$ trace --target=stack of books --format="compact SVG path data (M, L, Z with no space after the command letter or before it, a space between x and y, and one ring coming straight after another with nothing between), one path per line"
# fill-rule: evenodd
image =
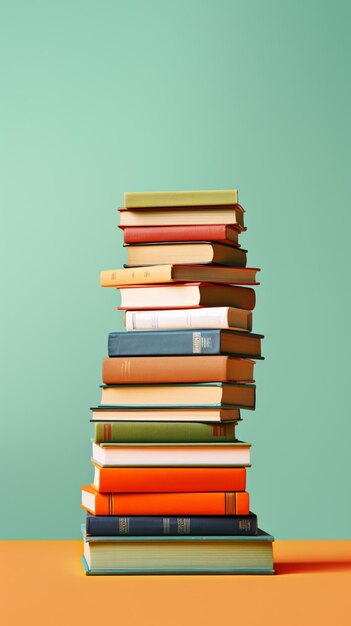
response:
M93 484L82 488L82 506L88 511L83 531L84 551L83 563L87 574L172 573L273 573L272 537L257 528L257 516L250 511L249 495L246 489L246 469L250 464L250 445L235 438L242 409L255 409L254 364L261 356L261 335L252 332L252 311L255 305L256 268L247 268L247 251L240 247L239 238L244 228L244 209L238 204L237 190L184 192L126 193L124 207L120 211L120 226L123 230L128 262L123 268L101 272L101 286L119 288L126 332L111 332L108 339L108 357L103 360L101 404L91 410L94 433L92 457L95 470Z

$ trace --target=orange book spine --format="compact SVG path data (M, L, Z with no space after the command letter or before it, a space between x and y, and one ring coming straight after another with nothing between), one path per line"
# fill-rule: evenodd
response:
M228 381L227 367L228 357L221 355L203 356L167 356L115 357L103 359L102 376L104 384L153 383L193 382Z
M245 515L249 513L249 496L247 492L240 493L240 498L236 492L190 493L162 493L152 494L148 493L138 494L100 494L96 492L94 510L87 509L97 515L240 515Z
M96 467L94 484L100 493L117 492L134 492L138 493L149 492L198 492L223 491L238 492L245 491L246 485L246 468L222 467L142 467L138 468L130 467Z

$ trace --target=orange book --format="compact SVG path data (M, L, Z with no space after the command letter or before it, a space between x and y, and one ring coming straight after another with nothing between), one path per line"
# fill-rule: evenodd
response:
M82 507L94 515L226 515L249 515L249 494L245 492L164 493L112 493L104 494L97 492L92 486L83 486L82 491Z
M246 469L242 467L115 467L101 467L95 464L94 486L100 493L117 492L134 492L138 493L145 492L199 492L222 491L244 491L246 487Z
M188 383L240 381L252 380L254 362L246 359L235 358L225 355L201 355L193 356L127 356L103 358L102 373L103 383L108 385L119 384L162 383Z

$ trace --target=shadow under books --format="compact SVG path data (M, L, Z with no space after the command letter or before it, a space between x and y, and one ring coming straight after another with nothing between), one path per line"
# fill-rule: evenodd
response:
M293 574L303 574L334 573L351 572L351 561L338 561L334 560L332 561L321 561L299 562L289 562L275 563L274 566L276 575Z

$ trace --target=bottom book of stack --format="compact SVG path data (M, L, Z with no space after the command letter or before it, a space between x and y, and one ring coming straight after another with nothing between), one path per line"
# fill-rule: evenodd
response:
M258 529L256 535L141 535L89 535L82 526L84 546L83 566L87 575L167 574L274 574L272 546L273 537Z

